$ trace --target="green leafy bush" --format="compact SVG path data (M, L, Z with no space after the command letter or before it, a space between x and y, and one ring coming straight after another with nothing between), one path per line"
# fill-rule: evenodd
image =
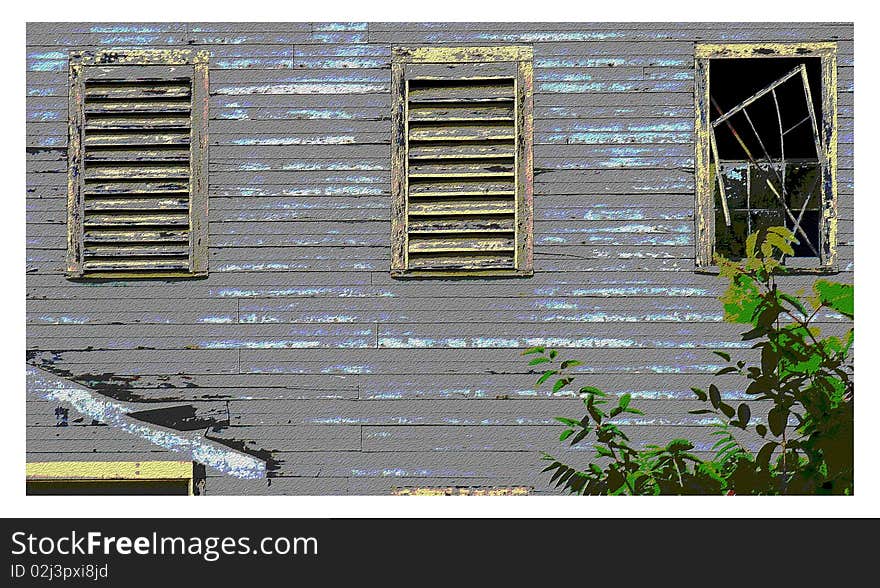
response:
M817 278L809 295L804 292L786 292L779 287L779 279L789 271L780 260L793 253L794 234L782 227L770 227L748 236L745 259L735 262L718 257L719 274L730 282L722 298L725 321L749 326L741 337L760 353L760 363L732 359L728 352L714 352L729 364L715 375L738 374L747 382L745 392L751 400L734 406L724 401L716 384L691 390L708 407L691 412L716 416L715 458L706 461L690 452L695 446L687 439L675 439L664 445L636 449L614 419L622 414L643 414L633 406L629 394L620 395L615 406L605 411L611 401L602 390L587 385L576 390L584 401L585 413L580 419L557 417L566 427L559 439L573 446L585 442L593 443L593 458L585 467L576 468L545 454L551 484L575 494L849 494L853 492L853 400L852 327L842 336L824 335L815 324L823 311L854 319L853 286ZM560 358L556 350L534 347L523 353L534 356L528 365L547 367L538 379L538 386L553 380L553 393L563 392L575 382L571 370L581 364L578 360ZM755 455L744 446L740 438L751 434L761 447Z

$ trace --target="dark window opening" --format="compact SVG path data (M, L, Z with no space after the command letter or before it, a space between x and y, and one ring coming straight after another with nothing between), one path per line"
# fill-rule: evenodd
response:
M822 151L819 129L823 116L822 99L821 64L819 57L796 58L715 59L711 61L709 80L711 123L713 200L715 208L715 251L731 259L743 258L746 237L758 229L771 226L785 226L794 232L800 243L795 246L794 257L819 257L821 229Z
M189 495L189 480L182 480L28 480L26 486L26 495Z

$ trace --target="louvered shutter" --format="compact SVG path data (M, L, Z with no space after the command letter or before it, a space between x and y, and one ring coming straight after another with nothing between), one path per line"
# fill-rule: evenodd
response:
M73 277L154 277L204 274L207 270L206 214L207 94L207 56L183 51L144 51L128 53L88 53L71 56L68 247L68 273Z
M482 275L529 274L532 270L531 175L531 50L515 48L396 49L393 68L394 96L393 186L392 271L397 275Z

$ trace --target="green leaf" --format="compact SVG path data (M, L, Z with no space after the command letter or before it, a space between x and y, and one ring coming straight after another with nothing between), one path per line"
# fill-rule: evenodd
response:
M774 372L778 366L780 357L780 355L769 342L762 346L761 359L761 368L765 374L770 374Z
M780 298L786 301L793 306L805 317L809 315L808 311L801 301L795 297L783 292L779 293Z
M553 387L553 393L557 393L570 383L572 381L571 378L561 378L556 381Z
M584 386L579 389L579 394L585 394L594 395L598 397L605 397L608 395L601 390L597 388L589 386Z
M558 372L555 370L548 370L543 373L538 379L536 383L539 386L545 382L551 377Z
M561 433L559 439L560 441L564 441L573 434L574 434L575 431L571 429L567 429Z
M783 432L787 423L788 411L779 406L775 406L768 412L768 423L771 431L774 436L780 436Z
M767 433L767 428L765 425L761 424L757 424L755 428L756 431L759 436L764 437Z
M720 408L721 403L721 399L720 392L716 385L712 384L709 387L709 398L712 405L716 409Z
M554 417L554 420L571 427L578 427L583 426L581 422L577 420L564 417Z
M738 407L737 412L737 417L740 424L741 428L745 429L748 425L751 415L750 406L742 402Z
M579 361L575 360L567 360L561 363L561 369L567 369L571 367L575 367L583 364Z
M752 258L756 257L756 249L757 245L758 233L751 233L746 239L746 253L748 257Z
M589 428L584 428L572 439L570 443L572 446L575 445L581 441L589 434L590 430Z
M545 347L541 346L536 346L538 347L531 347L522 352L522 355L528 355L537 353L541 353L541 354L545 352Z
M843 284L826 280L817 280L813 287L814 292L815 292L820 303L838 312L851 319L854 319L854 289L852 285Z
M767 442L758 453L756 460L757 464L766 470L769 470L769 461L775 448L780 445L776 442Z
M558 354L557 350L553 349L552 349L549 351L549 355L550 359L554 359L556 358Z
M533 359L527 364L531 366L532 366L550 362L550 359L545 357L538 357Z
M702 389L694 387L691 388L691 389L693 393L697 396L699 400L704 401L706 401L708 398L707 394Z
M620 397L618 405L621 410L625 409L629 406L631 399L631 394L625 393Z
M713 351L714 354L729 362L731 360L731 356L728 353L720 351Z
M728 404L721 402L718 407L727 418L733 418L736 413L733 407Z

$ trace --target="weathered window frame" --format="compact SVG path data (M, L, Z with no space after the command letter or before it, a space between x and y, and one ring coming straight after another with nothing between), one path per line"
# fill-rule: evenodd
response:
M198 277L208 274L208 119L209 89L208 74L209 52L175 48L174 50L122 50L74 51L69 54L68 105L68 197L66 274L70 278L141 278ZM192 80L189 189L189 271L136 272L106 271L87 273L83 267L83 221L84 211L83 183L85 112L85 67L122 66L193 66Z
M183 461L108 462L104 461L87 462L77 461L69 462L30 462L26 464L26 481L31 482L44 482L52 484L82 484L84 488L91 483L126 483L149 482L176 484L187 484L187 495L194 495L194 486L195 470L193 462Z
M512 277L533 275L533 50L531 46L457 46L453 47L393 47L392 52L392 143L391 275L395 277L438 277L497 276ZM406 64L465 64L487 62L514 62L518 65L515 80L515 118L517 133L515 156L515 248L513 269L483 270L413 270L408 267L408 243L407 220L408 216L407 87L405 68Z
M833 42L811 42L803 43L695 43L695 177L696 205L695 213L696 265L698 270L714 270L715 221L712 178L710 174L710 137L709 128L711 119L709 77L711 60L726 59L796 57L820 57L822 83L822 117L819 131L824 146L821 188L821 217L819 250L820 256L815 267L791 268L800 273L827 273L837 271L838 193L837 178L838 113L837 102L837 44Z

